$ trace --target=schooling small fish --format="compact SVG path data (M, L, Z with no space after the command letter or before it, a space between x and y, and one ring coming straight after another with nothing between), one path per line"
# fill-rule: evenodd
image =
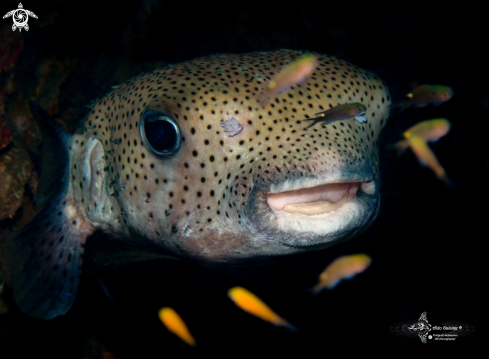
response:
M169 307L165 307L160 310L158 314L161 321L167 328L170 331L176 335L184 341L191 346L196 346L196 342L191 334L182 318L178 314L173 308Z
M427 120L419 123L406 130L403 134L404 139L396 143L394 146L398 151L400 155L409 145L408 139L411 135L415 135L420 137L424 140L428 142L435 142L448 133L451 127L450 123L447 119L443 118L439 118L437 119Z
M416 88L410 93L406 95L407 99L396 103L390 106L391 108L395 108L399 107L401 111L411 106L422 107L432 104L436 106L441 104L449 100L453 97L454 93L451 87L447 86L439 85L421 85Z
M261 300L255 295L246 289L238 286L239 287L234 287L229 290L228 293L229 298L239 307L243 310L261 319L269 322L275 325L283 326L293 331L298 331L295 327L274 312Z
M407 139L410 147L414 153L421 164L428 167L436 174L438 178L445 182L448 186L452 187L454 185L451 181L447 176L444 168L440 164L437 159L434 153L429 147L426 141L421 137L417 135L410 135Z
M298 58L292 63L288 65L281 71L277 74L273 76L269 82L264 84L264 90L260 95L258 100L263 107L269 103L272 98L277 96L288 90L293 86L304 83L313 72L318 64L317 57L312 54L307 54ZM269 70L270 66L265 67Z
M314 114L319 117L301 120L304 121L312 121L314 122L305 129L307 129L313 126L317 123L322 123L327 124L352 118L355 118L359 123L366 121L365 115L367 110L366 106L361 103L347 103L349 104L338 105L325 111Z
M97 250L89 262L103 258L103 263L125 265L128 261L169 257L199 261L228 263L323 249L353 237L376 218L380 201L377 139L388 118L390 97L386 84L375 75L337 58L316 53L302 59L293 51L274 51L263 53L231 54L199 58L192 62L193 75L181 73L191 63L185 62L130 79L96 102L74 134L69 134L40 107L31 103L31 111L39 124L43 137L42 173L36 196L37 213L33 220L8 238L6 255L11 269L14 298L20 309L32 316L48 319L65 314L71 307L77 292L85 244L89 236L98 231L122 244L130 244L131 250L117 255L111 251ZM366 107L376 109L369 117L368 131L358 121L350 121L347 128L330 137L328 129L319 128L313 134L305 130L302 121L306 109L315 113L356 98L361 93ZM308 76L316 68L308 80L308 88L294 87L279 101L263 107L257 100L259 89L248 82L255 71L276 83L272 93ZM285 63L284 58L297 62L293 74L274 76ZM123 106L113 105L119 91L124 92L126 101ZM216 76L217 67L227 76ZM216 91L208 91L210 83L216 86ZM240 65L250 71L239 72ZM115 144L113 139L122 139L120 144Z
M325 288L332 289L343 279L350 279L367 269L371 263L371 258L365 254L357 254L355 255L349 255L340 257L336 259L320 274L318 283L312 289L313 294L317 294Z

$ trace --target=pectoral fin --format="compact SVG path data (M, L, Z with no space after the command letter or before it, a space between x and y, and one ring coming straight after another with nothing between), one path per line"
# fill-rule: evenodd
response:
M82 256L86 239L93 231L92 227L81 220L77 221L76 210L70 200L61 202L53 201L40 212L36 216L31 222L8 238L7 253L10 262L15 301L21 310L32 316L44 319L50 319L66 313L73 303L77 290L81 270Z
M83 249L86 239L95 229L85 218L76 204L69 187L68 175L69 157L67 145L70 136L42 109L31 101L30 105L31 111L37 121L43 136L43 161L37 207L38 213L31 222L7 238L7 258L10 265L15 300L20 309L31 316L46 319L50 319L66 313L73 303L77 290L81 268Z

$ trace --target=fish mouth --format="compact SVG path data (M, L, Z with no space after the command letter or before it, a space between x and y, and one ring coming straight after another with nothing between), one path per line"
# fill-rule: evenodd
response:
M280 192L271 190L266 196L267 203L273 214L275 226L279 231L291 234L288 239L279 241L286 245L302 247L335 242L340 239L349 238L368 224L376 216L379 193L376 181L372 179L367 180L347 181L327 183L303 183L301 188L286 188L291 186L281 185Z
M360 182L349 182L345 183L339 183L325 184L308 188L303 188L296 190L286 191L278 193L269 193L267 196L267 201L270 207L274 211L282 211L290 213L300 213L308 216L328 213L338 209L353 198L361 184Z

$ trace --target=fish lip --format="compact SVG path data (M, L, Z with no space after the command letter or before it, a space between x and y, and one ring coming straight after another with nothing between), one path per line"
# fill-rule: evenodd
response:
M379 191L374 195L368 195L371 199L370 214L363 219L362 223L352 230L347 230L341 229L335 232L326 234L325 240L319 240L312 238L312 240L299 241L295 240L278 240L279 244L285 247L292 248L296 250L301 249L307 251L311 251L325 249L330 247L347 241L363 233L368 229L369 229L379 213L380 205L380 200ZM364 193L359 189L360 194Z
M279 183L270 185L269 193L275 194L280 192L297 190L310 188L319 186L324 185L340 183L352 183L356 182L365 183L371 183L375 181L374 175L366 173L365 175L359 175L348 177L343 176L338 174L319 174L311 178L304 178L302 177L297 180L293 181L282 181ZM311 183L310 185L304 185L305 180Z
M307 215L326 213L336 209L355 195L362 182L333 182L307 187L275 193L268 193L267 198L268 205L274 212L281 211L296 213L301 213ZM311 207L317 207L313 209L311 214ZM330 210L326 211L327 207ZM327 212L320 212L322 210Z
M345 203L353 200L359 191L369 195L375 194L375 183L373 179L368 179L365 181L343 181L322 183L317 185L290 189L285 191L275 192L270 191L266 196L268 205L273 212L283 212L298 213L311 216L313 215L329 213L338 209ZM312 207L316 207L315 209L307 208L308 203Z
M341 173L322 180L315 178L309 178L308 183L304 183L304 177L297 183L271 185L270 191L265 192L264 200L270 215L270 225L283 234L275 240L285 247L303 248L304 250L323 249L350 239L368 228L377 215L380 201L379 179L373 173L367 174L356 173L345 178ZM299 210L293 206L290 211L277 210L268 201L270 194L278 194L299 189L306 189L328 185L333 185L333 190L335 185L350 185L343 188L345 195L333 198L333 207L330 209L328 202L323 208L321 203L312 203L311 209L307 208L310 201L299 201ZM304 202L305 211L302 210L300 202ZM353 186L353 193L349 192ZM334 205L338 201L338 206Z

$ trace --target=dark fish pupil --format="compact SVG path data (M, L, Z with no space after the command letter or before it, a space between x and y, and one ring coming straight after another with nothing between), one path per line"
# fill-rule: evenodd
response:
M155 151L162 152L171 151L175 146L177 142L177 134L175 129L173 125L168 121L161 119L157 119L153 121L145 121L144 127L145 133L149 143Z

